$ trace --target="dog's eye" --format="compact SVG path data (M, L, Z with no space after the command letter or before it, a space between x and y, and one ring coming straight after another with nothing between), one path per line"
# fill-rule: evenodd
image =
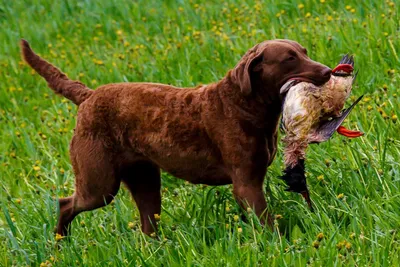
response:
M286 60L285 58L285 62L290 62L295 60L297 59L293 56L288 57Z

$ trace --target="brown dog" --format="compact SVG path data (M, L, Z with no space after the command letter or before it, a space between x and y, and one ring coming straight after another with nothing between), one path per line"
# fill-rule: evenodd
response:
M242 207L251 207L262 221L272 222L266 210L267 206L262 187L267 168L276 154L278 121L281 113L282 97L279 92L282 85L290 79L298 79L321 85L330 79L331 69L308 58L306 50L296 42L287 40L265 41L251 48L240 61L222 80L209 85L188 89L153 83L120 83L104 85L93 91L80 82L71 80L58 69L35 54L26 41L22 39L21 44L23 57L28 64L46 79L50 88L79 105L77 123L70 147L70 155L76 179L74 195L59 200L60 214L57 230L59 234L66 235L71 222L77 214L104 206L112 201L119 189L121 181L128 187L140 211L142 230L146 235L156 230L155 214L161 213L160 168L179 178L198 184L218 185L233 184L234 197Z

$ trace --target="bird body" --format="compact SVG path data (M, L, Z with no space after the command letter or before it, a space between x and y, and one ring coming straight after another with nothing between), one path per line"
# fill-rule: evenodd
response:
M340 126L352 109L361 99L361 96L349 109L343 110L344 105L351 92L353 83L356 75L353 75L353 69L354 63L353 58L346 55L342 59L337 67L333 69L331 79L326 83L321 86L317 86L311 83L294 80L289 81L281 88L281 92L286 93L282 114L282 127L286 134L283 140L285 146L284 150L285 166L286 166L285 173L281 178L289 185L287 190L300 193L304 196L311 207L304 171L304 161L307 147L311 143L318 143L326 141L332 136L335 131L350 138L361 136L361 132L348 130Z
M285 147L285 166L295 166L297 158L304 158L306 146L311 143L319 143L327 140L339 127L348 113L342 111L345 103L351 92L352 86L355 76L352 75L354 62L352 57L345 56L337 67L332 72L332 76L328 82L319 87L309 82L298 82L294 79L283 86L283 90L287 91L283 107L282 116L282 125L286 135L284 139ZM327 130L324 122L330 122L331 117L336 123L333 128L330 124ZM329 131L328 135L324 132Z

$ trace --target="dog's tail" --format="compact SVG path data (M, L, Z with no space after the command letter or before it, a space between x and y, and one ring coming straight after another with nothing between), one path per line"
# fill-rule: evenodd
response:
M25 61L40 75L48 82L48 86L56 93L62 95L77 105L79 105L87 99L92 95L94 91L88 88L87 86L80 82L71 80L63 73L57 68L36 54L31 48L29 44L26 40L22 39L20 43L21 47L22 55Z

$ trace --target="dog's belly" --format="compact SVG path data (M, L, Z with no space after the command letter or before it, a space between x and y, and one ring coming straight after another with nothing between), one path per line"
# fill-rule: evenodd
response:
M227 174L221 167L217 166L208 166L204 168L200 166L195 166L191 165L181 166L159 166L164 170L169 173L178 178L183 179L192 183L197 184L218 185L222 185L231 184L232 182L231 178Z
M137 145L135 150L143 156L159 166L163 170L178 178L183 179L192 183L197 184L218 185L231 184L232 182L230 177L224 166L212 152L212 149L204 145L200 148L199 144L193 144L189 147L176 143L168 149L164 147L168 144L163 144L163 142L145 143L144 142L139 145Z
M180 153L175 153L171 152L166 158L159 155L155 155L149 158L157 164L160 168L176 177L190 182L196 184L219 185L230 184L232 183L231 179L224 167L211 156L206 157L198 155L187 155Z

